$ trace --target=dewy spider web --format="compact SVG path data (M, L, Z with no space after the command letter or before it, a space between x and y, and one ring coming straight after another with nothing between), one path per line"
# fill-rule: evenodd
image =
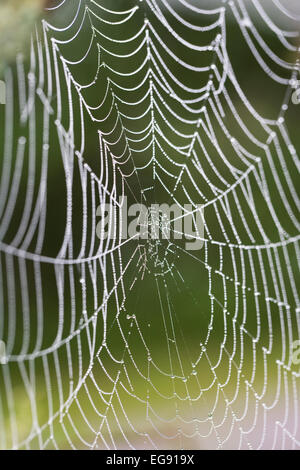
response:
M292 86L299 77L299 16L282 0L272 2L171 0L116 1L102 0L66 0L54 2L32 41L29 66L18 56L16 67L6 71L7 100L1 108L1 148L0 225L1 275L0 338L6 354L0 366L0 444L2 448L108 448L300 448L299 399L299 367L293 363L293 343L299 339L299 234L297 181L299 166L295 141L292 145L289 120L296 108L291 102ZM96 208L101 202L112 203L117 213L121 210L123 195L133 202L203 205L205 213L204 248L198 252L189 252L175 240L158 240L142 244L140 240L116 237L101 241L96 236ZM242 76L243 67L234 62L239 46L243 53L242 60L252 63L252 77ZM269 97L274 107L258 111L261 102L267 103ZM231 40L232 29L239 35L239 44ZM259 97L251 94L251 82Z

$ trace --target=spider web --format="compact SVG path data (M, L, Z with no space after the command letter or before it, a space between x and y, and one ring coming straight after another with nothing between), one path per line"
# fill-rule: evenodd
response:
M7 105L1 108L2 161L0 194L1 306L0 334L2 355L0 370L0 444L2 448L96 448L103 449L142 448L300 448L299 415L299 370L292 361L293 343L299 339L299 198L296 191L299 162L291 137L295 108L291 101L295 80L299 79L299 16L288 2L233 1L199 2L192 0L147 0L141 1L65 0L52 2L51 12L33 34L29 64L19 55L15 67L6 70ZM103 203L111 203L119 214L127 196L130 202L191 204L196 209L201 203L205 214L204 247L198 252L188 252L178 240L123 240L120 233L101 242L96 236L96 208ZM253 77L243 74L242 60L252 63ZM240 64L235 61L237 47L243 52ZM231 31L239 33L240 43L232 39ZM266 101L273 105L265 110Z

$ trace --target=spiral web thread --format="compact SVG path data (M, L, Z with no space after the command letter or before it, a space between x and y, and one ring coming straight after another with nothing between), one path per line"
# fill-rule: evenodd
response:
M3 131L0 193L1 307L0 338L5 351L0 368L0 444L2 448L102 448L299 448L299 369L292 363L293 342L299 340L299 227L296 179L300 164L287 125L294 85L299 77L299 17L279 0L267 3L253 0L251 8L245 0L214 2L215 8L190 0L151 0L122 2L67 0L54 3L32 39L29 64L18 55L16 67L6 71L6 105L1 107L1 127ZM96 207L102 203L111 203L118 214L125 195L139 203L163 202L204 206L205 216L204 249L190 253L175 240L160 240L142 244L139 239L121 239L119 234L101 242L96 236ZM252 74L261 73L266 87L276 86L277 116L262 117L240 83L229 38L232 27L238 28L244 53L256 66ZM154 284L152 314L144 313L147 286ZM195 341L191 347L188 330ZM189 308L197 313L190 319ZM189 298L186 304L175 301Z

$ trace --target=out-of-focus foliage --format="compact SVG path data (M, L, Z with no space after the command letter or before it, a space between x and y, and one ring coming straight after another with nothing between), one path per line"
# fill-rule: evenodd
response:
M0 0L0 74L2 74L6 63L14 59L17 53L23 51L28 44L30 38L30 34L34 26L35 21L41 13L44 5L44 0Z

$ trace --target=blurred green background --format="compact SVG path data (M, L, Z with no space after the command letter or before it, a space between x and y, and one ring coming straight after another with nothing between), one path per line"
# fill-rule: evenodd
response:
M263 431L264 405L276 404L269 414L265 446L272 445L276 420L283 422L288 398L295 397L295 365L291 364L291 343L298 338L297 308L288 267L297 287L299 283L298 258L292 243L285 250L251 250L230 249L229 243L237 245L237 238L222 206L218 206L229 241L225 239L214 204L205 208L205 219L211 240L225 243L221 253L219 245L210 242L198 253L187 253L179 242L170 250L167 241L160 241L156 264L148 256L145 275L141 276L139 256L122 272L136 249L136 241L129 242L98 263L78 263L56 268L54 263L26 261L27 287L29 294L28 323L24 322L23 268L18 256L1 253L2 275L2 339L7 343L11 334L14 338L7 365L0 365L1 408L0 441L2 447L53 448L85 447L93 444L97 434L99 448L127 448L130 442L133 447L190 448L238 447L240 428L249 429L256 418L256 427L242 445L258 446ZM121 136L117 144L110 145L105 173L108 179L108 189L122 193L120 173L131 174L134 165L141 167L151 160L153 147L139 153L143 145L132 142L132 158L120 166L112 156L120 156L126 147L126 135L132 137L122 126L140 133L149 123L150 111L136 122L123 117L142 114L151 101L128 107L121 100L138 101L149 89L149 80L136 92L123 91L120 87L131 88L144 78L145 68L133 76L117 76L111 69L127 75L143 62L147 51L145 47L130 58L122 59L107 52L124 55L135 49L139 42L111 42L108 38L124 41L141 29L146 15L163 42L182 60L199 67L215 63L220 72L224 68L214 51L199 52L183 47L159 22L147 2L101 0L101 6L118 11L128 10L137 4L141 7L128 21L114 26L115 16L91 4L90 9L106 21L101 21L91 13L84 15L84 3L67 1L58 9L44 15L50 26L43 31L40 23L34 33L30 58L29 33L32 29L32 18L39 16L34 0L13 15L13 20L7 29L0 22L1 70L14 101L1 109L0 138L3 171L7 141L8 106L12 110L11 163L15 167L19 136L28 138L16 206L3 242L11 246L23 216L31 173L30 155L35 154L35 169L32 201L36 201L39 193L38 177L44 169L43 144L47 122L42 99L37 99L28 116L22 119L20 98L23 79L28 92L41 86L46 96L50 96L49 145L45 238L40 255L56 258L65 233L67 213L67 189L63 157L75 160L72 187L72 250L65 257L80 257L85 203L78 156L73 152L83 148L82 157L97 177L103 166L99 149L99 132L109 132L121 112L117 126L108 141ZM232 105L221 92L219 98L227 131L253 156L262 158L257 171L264 174L276 215L290 239L298 234L283 201L276 174L293 212L299 214L286 174L299 189L297 168L277 123L288 87L272 80L255 59L230 8L226 6L226 49L237 81L252 106L278 135L278 142L270 143L271 157L242 130L235 117L235 110L247 129L261 143L268 141L268 134L228 78L225 87ZM186 174L181 178L185 189L196 204L202 204L215 198L211 184L220 189L218 195L235 183L229 164L244 173L252 157L240 158L213 111L210 97L207 104L208 117L200 113L203 124L210 122L223 157L200 125L199 134L203 146L195 143L195 151L202 166L202 174L197 173L191 158L186 165L204 197L200 197ZM265 244L252 213L258 216L271 243L280 242L280 232L270 213L270 203L261 191L260 182L253 171L247 180L247 191L251 186L255 211L250 209L241 189L229 193L227 201L242 244L249 246ZM154 108L157 161L169 172L176 171L160 148L174 161L181 164L187 160L161 137L161 132L175 147L188 144L180 135L194 132L193 126L178 122L164 106L190 117L156 84L166 103L156 96L165 118ZM131 202L144 200L140 188L154 187L147 194L147 202L168 202L175 182L156 167L168 190L153 179L153 165L126 179L125 192ZM210 72L189 72L164 52L157 38L150 32L153 42L165 61L159 79L171 82L167 73L168 68L186 86L199 89L207 84ZM288 51L247 3L253 21L265 42L282 60L294 64L297 54ZM217 28L204 32L195 32L179 23L158 1L166 19L183 39L198 45L208 45L215 37ZM299 147L299 107L289 104L284 121L296 151ZM172 5L187 21L198 26L213 23L219 15L197 15L174 1ZM289 79L291 71L275 65L261 49L264 59L278 75ZM108 94L103 106L89 111L98 121L91 119L79 98L95 108L103 99L109 83ZM91 184L87 188L87 217L90 222L93 217ZM89 245L93 228L88 224L85 257L97 254ZM182 203L188 202L182 185L178 185L175 198ZM173 81L172 87L183 100L191 95ZM35 253L37 240L36 234L24 250ZM48 38L49 58L43 42L36 44L35 35ZM242 223L241 213L246 216L254 242ZM280 371L277 360L288 365L287 378ZM104 122L115 96L119 105ZM57 340L60 326L62 347L50 349ZM37 79L31 86L26 77L30 70ZM11 299L10 276L15 280L14 300ZM25 333L29 337L26 355L22 349ZM20 51L20 43L26 43L15 64L14 51ZM63 301L58 292L63 278L65 283ZM44 58L43 80L38 51ZM293 419L289 414L285 427L292 428ZM98 273L94 286L92 280L93 269ZM40 288L43 295L42 303L36 294ZM38 353L48 348L51 352L45 356ZM210 8L221 6L217 1L210 4ZM9 178L9 186L13 185L13 171ZM70 109L75 119L70 126ZM283 298L290 307L279 305ZM51 37L55 38L57 47L51 45ZM91 44L93 23L95 36ZM20 20L25 29L17 28ZM83 122L85 138L82 145Z

